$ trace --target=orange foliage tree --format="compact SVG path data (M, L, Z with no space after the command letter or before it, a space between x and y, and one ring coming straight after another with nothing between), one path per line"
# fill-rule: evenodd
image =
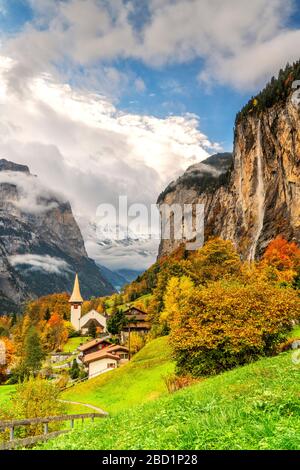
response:
M12 364L13 363L15 350L13 343L9 338L5 337L1 336L3 337L0 337L0 382L6 375L8 370Z
M68 330L66 322L63 320L62 316L55 312L51 316L46 325L42 338L43 342L45 345L47 350L52 351L57 351L61 350L63 346L66 342L68 338Z
M281 236L278 236L269 244L264 254L261 262L261 266L265 271L269 279L277 280L281 282L291 282L300 270L300 249L295 242L289 242Z

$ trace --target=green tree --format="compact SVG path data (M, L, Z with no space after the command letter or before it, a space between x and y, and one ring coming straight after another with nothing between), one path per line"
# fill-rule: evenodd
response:
M122 310L118 310L118 311L109 317L107 321L107 331L113 335L119 335L123 327L126 323L126 318L124 313Z
M39 371L41 367L42 361L45 357L45 353L43 350L40 338L38 333L34 327L31 327L28 332L25 339L24 350L23 368L26 375L30 374L35 374Z
M96 325L94 321L91 321L88 328L88 332L91 337L96 338L97 334L97 330Z
M80 369L78 364L76 360L77 359L74 359L72 365L71 369L70 370L70 376L72 380L74 380L78 378L80 373Z

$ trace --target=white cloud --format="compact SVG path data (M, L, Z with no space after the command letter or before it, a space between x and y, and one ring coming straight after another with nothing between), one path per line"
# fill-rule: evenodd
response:
M25 254L21 255L14 255L9 257L9 261L11 265L17 268L20 266L26 266L29 270L45 271L51 274L61 274L69 270L69 266L67 262L59 258L52 257L48 255L43 256L34 254Z
M86 82L106 92L105 88L109 82L109 71L99 64L99 61L110 61L120 58L132 58L141 60L151 66L160 66L170 63L185 63L195 58L202 58L204 62L200 77L211 83L217 81L239 88L246 89L252 88L262 83L274 73L278 67L297 56L298 42L293 29L288 27L288 19L296 7L296 3L292 0L253 0L247 3L235 0L150 0L147 4L150 14L149 18L139 25L139 32L130 19L133 12L139 6L134 2L118 0L111 2L104 0L73 0L53 2L32 0L32 6L36 14L35 20L26 26L22 32L4 42L4 54L17 59L14 69L10 70L10 85L20 92L26 83L26 78L46 71L57 72L53 64L63 63L65 74L68 69L75 79L78 73L77 66L83 66L85 70L84 75ZM267 50L266 64L262 64L261 58L255 59L255 54ZM240 67L249 73L249 78L241 77ZM136 77L137 83L142 83L140 77ZM108 78L102 78L107 72Z
M0 104L3 118L0 122L0 155L10 160L28 165L32 173L37 175L40 184L60 193L70 201L75 215L83 231L89 220L95 217L97 206L101 203L117 204L119 195L127 195L129 205L136 202L148 205L155 202L158 195L168 182L178 176L187 166L203 159L220 147L211 141L199 130L199 119L196 115L174 116L159 119L153 116L131 114L120 112L110 99L104 96L73 89L70 85L59 83L49 74L28 79L25 96L18 93L12 93L8 86L9 72L13 62L4 58L0 59ZM27 189L28 197L22 199L23 208L28 207L38 211L35 202L38 189L33 184L31 193Z
M48 188L41 184L38 179L31 175L28 175L24 173L9 171L0 171L0 184L6 183L13 186L16 186L17 190L15 194L12 194L10 200L6 199L9 203L22 212L25 212L33 214L39 214L48 211L57 207L62 200L62 198Z

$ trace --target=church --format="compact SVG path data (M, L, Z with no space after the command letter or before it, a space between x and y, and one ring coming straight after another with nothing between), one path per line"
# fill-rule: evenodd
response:
M76 274L75 278L73 291L71 296L69 302L71 306L71 323L74 329L82 334L87 334L89 330L91 323L94 323L97 328L103 333L107 332L106 325L106 315L100 313L95 310L92 310L82 316L82 309L83 299L80 292L80 288L78 275Z

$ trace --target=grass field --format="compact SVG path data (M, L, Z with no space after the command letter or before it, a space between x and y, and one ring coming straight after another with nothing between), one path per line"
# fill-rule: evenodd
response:
M0 388L0 418L1 416L1 407L9 403L10 397L14 392L16 388L16 386L14 385L1 385Z
M300 364L293 365L290 351L273 358L262 359L254 363L205 380L196 385L167 396L139 405L139 400L131 407L127 406L122 412L115 413L110 418L86 425L82 428L43 444L40 448L49 449L175 449L183 450L198 449L300 449ZM121 392L106 385L106 390L111 392L110 399L114 400L113 395L121 396ZM122 393L126 393L126 389L121 385Z
M72 388L63 393L62 398L68 400L91 404L99 407L112 414L144 402L155 399L162 395L167 393L163 376L174 371L174 364L171 359L171 352L167 342L167 338L163 337L155 340L148 344L127 364L115 370L106 373Z
M80 345L86 342L91 339L90 337L86 337L82 336L83 337L77 337L69 338L66 344L64 345L63 350L64 353L71 353L75 351Z
M292 331L290 335L291 338L300 338L300 325L299 325L295 327Z
M133 306L138 303L140 304L141 302L145 304L148 300L149 302L153 294L146 294L140 297L139 297L137 301L136 300L131 302L125 303L127 304L122 304L117 306L117 309L124 311L128 309L128 307ZM106 312L109 314L111 314L113 309L113 303L111 300L107 300L106 303Z

